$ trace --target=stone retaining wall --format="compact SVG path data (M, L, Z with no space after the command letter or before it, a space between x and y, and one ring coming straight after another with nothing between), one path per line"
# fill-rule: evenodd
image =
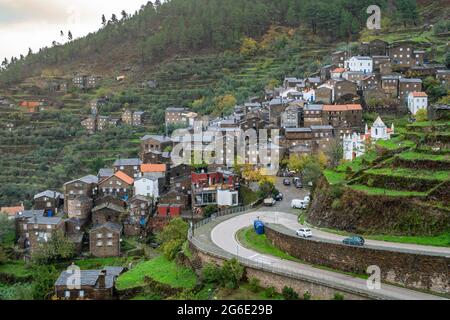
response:
M314 240L308 240L287 234L270 226L266 226L266 235L268 240L285 252L308 263L326 266L338 270L360 274L366 274L368 267L374 265L380 267L382 280L386 282L400 285L416 289L423 289L441 293L450 294L450 258L441 256L424 255L402 252L397 252L364 247L354 247L336 243Z

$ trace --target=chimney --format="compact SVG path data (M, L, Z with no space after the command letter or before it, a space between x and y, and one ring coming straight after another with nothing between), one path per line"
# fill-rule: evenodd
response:
M105 289L106 287L106 270L102 270L99 275L98 280L98 287L101 289Z

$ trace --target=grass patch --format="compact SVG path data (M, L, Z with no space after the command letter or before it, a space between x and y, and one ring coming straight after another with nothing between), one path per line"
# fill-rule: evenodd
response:
M0 267L0 273L11 275L17 278L25 278L31 276L32 272L32 270L28 269L24 261L20 260L16 260L16 261L9 262L5 264L1 264Z
M197 281L195 273L191 269L177 265L174 261L168 261L163 255L148 261L142 262L137 265L131 270L123 274L118 278L116 286L119 290L129 289L145 285L144 284L145 277L148 277L160 283L168 285L175 288L183 288L190 289L194 287Z
M302 262L298 259L293 257L279 249L270 243L265 234L261 235L256 234L252 227L239 230L236 236L240 243L244 246L259 252L265 254L271 255L285 260L289 260L298 262Z
M91 270L100 269L107 266L118 266L127 267L129 263L133 260L129 258L117 257L108 257L106 258L97 258L78 260L74 261L77 266L81 268L79 269L86 270Z
M249 205L257 201L258 199L258 194L255 192L254 192L249 188L245 186L241 186L240 191L240 196L242 200L242 202L244 206Z
M450 178L450 172L446 171L440 171L420 170L416 170L404 168L398 168L394 169L390 168L380 168L376 169L371 169L366 171L366 173L370 174L383 175L397 177L415 178L419 179L430 180L435 180L444 181Z
M343 172L338 172L331 170L328 169L323 171L323 173L325 177L330 184L339 184L345 182L346 174Z
M387 140L378 140L376 144L380 147L384 149L391 150L395 150L405 148L415 147L415 143L412 141L406 140L401 136L400 136Z
M440 161L450 161L450 156L448 155L437 155L426 153L416 152L412 151L408 151L402 153L397 156L400 158L406 160L419 160Z
M233 290L222 288L219 290L215 296L218 300L284 300L281 294L277 293L271 298L267 298L263 288L259 288L256 292L252 291L248 283L243 283L237 289Z
M428 194L425 192L403 191L399 190L394 190L379 188L371 187L364 185L349 185L348 187L354 190L361 191L366 193L370 195L375 195L396 196L425 196Z

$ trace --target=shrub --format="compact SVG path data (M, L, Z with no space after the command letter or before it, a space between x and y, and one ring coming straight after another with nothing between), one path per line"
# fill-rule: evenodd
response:
M221 279L221 269L216 265L212 263L208 263L203 267L202 272L202 278L205 283L214 283L216 284L220 283Z
M254 277L252 277L249 281L249 286L251 291L255 293L259 291L260 285L260 280Z
M298 294L297 293L293 288L285 286L282 291L282 295L285 300L298 300L299 298Z
M162 231L158 236L158 240L162 243L161 248L163 252L167 259L171 260L175 259L178 252L181 251L183 243L186 239L189 225L180 218L178 218L171 221Z
M222 268L222 271L223 285L226 285L228 289L229 288L234 289L238 288L239 284L244 275L244 267L239 263L237 259L233 258L233 259L225 262Z
M333 210L337 210L341 208L342 208L342 203L340 199L337 199L333 200L333 201L331 206Z
M344 300L344 298L343 294L339 293L335 293L334 296L333 300L334 299L335 300Z
M264 296L267 298L273 298L275 297L277 293L274 287L269 287L264 290Z
M303 299L306 300L311 300L311 294L307 291L306 291L303 296Z

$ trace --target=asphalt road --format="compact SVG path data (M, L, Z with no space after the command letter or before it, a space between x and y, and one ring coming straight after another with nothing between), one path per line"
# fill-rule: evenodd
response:
M277 213L289 213L290 215L285 215L285 222L284 226L294 231L298 230L300 227L304 227L297 222L297 216L300 211L295 209L292 209L290 205L293 199L302 199L307 195L309 195L309 189L297 189L294 185L288 186L284 186L282 182L283 178L277 178L276 188L284 195L283 201L279 202L273 207L265 207L258 210L259 211ZM372 248L403 252L414 252L420 254L426 254L446 256L450 256L450 247L439 247L411 244L389 242L365 239L366 246ZM310 226L305 226L312 230L315 239L336 242L341 242L347 237L340 235L320 230Z
M382 284L381 289L375 290L371 290L367 287L366 280L331 271L321 269L295 262L281 259L273 256L261 254L253 250L248 249L242 246L236 239L236 234L240 229L252 225L254 220L258 217L264 221L283 225L291 229L297 228L298 224L291 218L296 216L289 213L278 213L259 211L255 211L226 220L215 227L211 232L211 239L214 244L226 251L237 256L254 261L262 266L266 266L280 269L291 274L296 274L321 281L325 280L330 283L355 290L361 291L387 299L414 300L428 300L441 299L440 297L394 286Z

